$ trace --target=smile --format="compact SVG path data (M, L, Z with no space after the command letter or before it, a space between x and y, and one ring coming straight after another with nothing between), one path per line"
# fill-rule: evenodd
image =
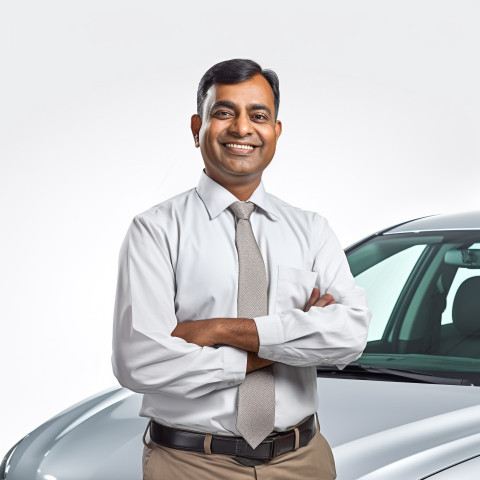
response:
M255 146L242 144L226 143L225 146L231 148L249 150L253 150Z

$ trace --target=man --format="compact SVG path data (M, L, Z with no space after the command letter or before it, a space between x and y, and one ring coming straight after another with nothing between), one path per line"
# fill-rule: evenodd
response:
M315 421L317 402L315 364L333 364L341 367L358 358L365 346L370 315L362 289L355 285L341 246L323 217L293 207L265 192L260 178L273 157L283 125L277 119L279 103L278 77L250 60L227 60L210 68L199 83L196 113L190 122L196 148L200 148L205 166L198 187L172 198L135 217L121 249L115 313L113 367L120 384L144 395L140 414L151 419L144 454L144 479L311 479L335 479L333 456Z

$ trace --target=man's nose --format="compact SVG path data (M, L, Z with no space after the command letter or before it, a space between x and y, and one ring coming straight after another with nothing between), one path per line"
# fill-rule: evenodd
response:
M230 131L237 134L238 136L243 137L252 134L253 130L252 123L250 118L247 113L240 113L235 117L233 122L231 122L230 127Z

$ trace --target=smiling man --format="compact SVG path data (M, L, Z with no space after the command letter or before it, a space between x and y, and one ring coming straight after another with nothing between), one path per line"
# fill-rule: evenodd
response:
M282 128L280 121L276 120L276 110L273 90L267 79L262 74L256 74L238 84L213 84L199 101L199 114L192 116L191 126L196 140L196 145L200 147L205 166L205 173L219 184L223 185L241 200L247 200L260 183L263 171L272 160ZM233 193L231 188L238 189ZM244 198L238 197L239 192Z
M277 75L252 61L238 59L217 63L202 76L197 93L197 114L192 116L191 125L195 146L200 148L205 167L197 187L162 203L135 217L121 249L115 311L113 354L113 371L122 385L144 395L140 414L150 419L144 439L144 480L191 478L209 480L217 478L279 480L336 478L333 455L316 422L317 398L315 364L343 366L359 357L365 345L370 317L363 290L355 285L341 246L323 216L293 207L264 191L261 175L272 159L283 127L278 119L279 91Z

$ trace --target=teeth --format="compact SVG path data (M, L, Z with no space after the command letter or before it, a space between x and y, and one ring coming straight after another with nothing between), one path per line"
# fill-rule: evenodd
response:
M253 150L254 147L249 145L230 144L226 144L227 147L236 148L238 149Z

